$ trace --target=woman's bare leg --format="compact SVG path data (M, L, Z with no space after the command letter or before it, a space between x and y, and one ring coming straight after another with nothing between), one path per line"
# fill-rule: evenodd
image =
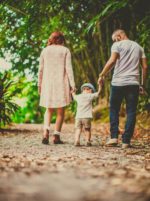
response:
M63 144L63 141L60 140L60 134L64 118L64 114L65 108L58 108L57 111L57 115L56 120L55 129L53 137L53 143L56 144Z
M53 114L54 110L53 108L47 108L45 112L44 119L44 135L43 133L44 137L47 137L48 136L48 132L50 128L51 119Z
M57 132L61 132L62 124L63 124L64 116L65 108L58 108L57 110L57 114L55 127L55 131Z

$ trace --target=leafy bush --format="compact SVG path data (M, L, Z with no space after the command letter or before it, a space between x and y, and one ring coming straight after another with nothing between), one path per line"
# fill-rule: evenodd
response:
M17 111L18 107L18 105L17 104L13 102L13 97L15 96L15 92L12 90L11 90L15 83L14 81L10 80L11 76L8 72L7 72L2 75L1 73L0 76L0 127L4 126L5 125L10 123L11 122L11 118L13 114Z

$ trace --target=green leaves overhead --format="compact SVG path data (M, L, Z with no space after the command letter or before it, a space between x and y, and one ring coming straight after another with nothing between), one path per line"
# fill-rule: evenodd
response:
M86 81L93 83L97 88L97 79L99 74L110 55L110 49L112 44L111 37L112 32L116 29L121 28L125 29L128 33L130 39L138 42L145 48L147 57L150 59L149 47L150 23L150 9L147 5L147 0L77 0L19 0L1 0L0 7L0 57L5 57L5 53L9 53L12 66L11 70L15 76L19 76L23 78L31 76L32 77L31 90L35 90L35 94L31 93L32 98L28 96L28 106L25 107L27 111L30 105L30 100L34 99L33 107L37 107L38 103L38 97L36 89L38 66L39 68L39 63L38 59L42 48L46 46L49 35L54 31L58 30L63 32L66 38L67 43L66 46L69 47L72 53L73 66L75 75L76 86L79 90L81 84ZM105 83L104 94L107 100L109 100L109 89L111 77L111 73ZM150 78L149 76L147 85L149 90L150 82ZM35 118L36 114L32 117Z
M102 9L99 14L92 18L88 24L87 28L85 30L86 34L87 33L92 29L94 33L96 30L96 24L99 23L99 24L103 22L113 15L117 10L117 12L122 8L123 8L128 5L128 0L123 0L115 1L109 0L111 1L107 1L106 4L103 5Z

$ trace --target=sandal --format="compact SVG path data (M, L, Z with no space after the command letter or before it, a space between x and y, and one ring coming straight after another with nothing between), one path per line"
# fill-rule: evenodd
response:
M64 144L64 142L60 140L60 135L54 134L53 137L53 143L56 144Z
M78 146L76 147L80 146L80 142L76 142L75 141L74 146Z
M42 139L42 144L48 145L49 143L49 139L45 138Z
M42 140L42 144L48 145L49 143L49 130L47 128L46 131L47 132L45 136L44 136Z

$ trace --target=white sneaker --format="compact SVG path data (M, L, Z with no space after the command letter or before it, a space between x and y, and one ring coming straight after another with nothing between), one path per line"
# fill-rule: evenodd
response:
M118 139L116 138L112 138L114 139L109 139L106 143L105 145L108 146L117 146L118 143Z
M130 148L132 146L130 144L122 143L122 149Z

